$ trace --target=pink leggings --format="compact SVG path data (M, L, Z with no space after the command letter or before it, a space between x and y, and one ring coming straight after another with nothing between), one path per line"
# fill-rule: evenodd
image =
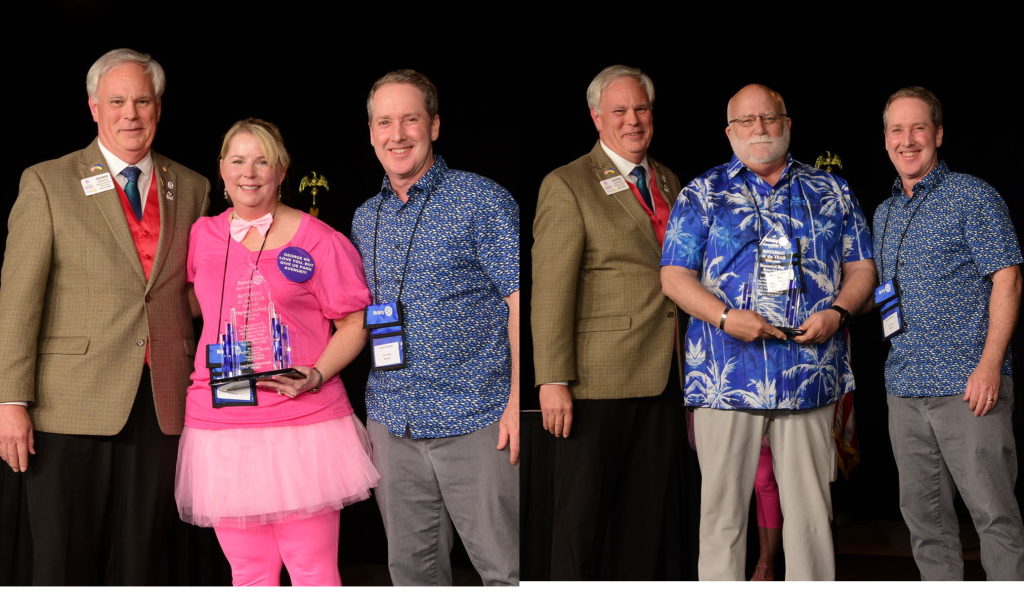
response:
M214 527L223 551L231 566L234 586L279 586L282 563L286 566L293 586L341 586L338 559L340 511L333 511L314 517L280 523L250 526L244 529L225 527Z
M763 439L758 467L755 480L755 491L758 523L759 527L774 529L781 529L783 525L783 519L777 483L773 472L772 455L767 436Z

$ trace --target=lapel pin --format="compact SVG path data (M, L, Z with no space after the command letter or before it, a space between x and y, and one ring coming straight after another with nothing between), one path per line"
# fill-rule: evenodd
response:
M167 172L167 168L166 166L162 166L162 170L163 172Z
M613 169L609 168L604 170L604 174L606 175L615 174L616 171Z
M174 184L173 181L167 181L166 185L168 189L172 189L174 188Z
M90 171L94 172L97 170L101 170L103 169L102 165L97 163L97 164L91 167L90 170Z
M166 194L166 198L169 200L173 200L173 194L171 191L167 191Z

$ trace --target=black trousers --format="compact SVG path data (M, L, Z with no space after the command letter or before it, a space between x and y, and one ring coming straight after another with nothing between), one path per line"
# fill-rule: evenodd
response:
M33 550L32 585L155 585L160 571L160 560L168 528L176 514L173 493L178 436L167 436L160 431L156 416L148 365L143 371L131 413L124 428L115 436L92 436L35 432L36 455L31 457L25 483Z
M674 362L666 389L657 397L610 400L573 400L573 426L568 439L557 439L555 452L551 579L557 581L686 579L696 559L695 550L689 559L688 535L696 538L697 529L689 530L685 492L688 448L678 369Z

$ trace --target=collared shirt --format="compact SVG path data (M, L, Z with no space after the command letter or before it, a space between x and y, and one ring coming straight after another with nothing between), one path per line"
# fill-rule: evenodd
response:
M774 229L785 233L792 244L799 240L800 257L799 280L803 289L794 293L793 324L798 324L817 311L829 308L840 290L843 264L872 257L871 237L858 202L842 178L795 161L790 157L780 180L773 187L745 167L734 154L732 161L697 177L682 190L670 216L661 265L679 266L697 271L704 287L731 308L748 308L746 292L755 278L759 242ZM688 406L722 409L808 409L832 403L854 387L845 332L841 330L825 342L811 346L773 339L743 343L702 320L691 319L686 336L685 397ZM769 307L758 305L758 312L773 320Z
M913 198L908 197L898 176L894 184L891 196L877 208L874 218L876 264L880 280L897 279L905 331L893 338L885 368L886 392L898 396L944 396L964 393L968 377L980 361L987 335L992 281L987 275L1022 262L1022 256L1006 204L996 190L983 180L969 175L949 171L943 160L913 187ZM1008 346L1001 369L1001 374L1012 375L1011 353Z
M404 435L407 426L413 438L456 436L476 431L499 420L510 396L511 358L508 336L508 309L504 299L519 289L519 208L507 190L480 175L449 169L438 154L432 167L409 190L407 203L397 198L386 175L380 193L363 204L353 217L352 240L361 253L368 285L376 303L398 300L406 254L415 227L401 297L406 330L405 369L370 372L366 393L368 417L388 427L392 434Z
M635 186L637 182L637 178L631 174L636 166L641 166L646 174L646 181L649 188L656 185L652 185L652 169L649 164L646 155L639 164L633 163L620 156L600 141L601 147L615 166L629 183ZM658 207L655 201L655 213Z
M140 191L141 207L144 213L148 196L149 186L151 182L154 171L154 164L151 150L140 162L133 165L139 168L141 172L137 180L137 186ZM126 177L120 173L130 165L116 156L105 147L102 142L98 142L99 148L106 161L106 165L110 170L110 174L114 177L123 191L128 181Z

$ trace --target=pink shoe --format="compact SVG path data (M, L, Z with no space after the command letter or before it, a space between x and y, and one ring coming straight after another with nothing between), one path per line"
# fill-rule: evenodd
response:
M766 563L758 563L752 576L750 581L775 581L773 566Z

